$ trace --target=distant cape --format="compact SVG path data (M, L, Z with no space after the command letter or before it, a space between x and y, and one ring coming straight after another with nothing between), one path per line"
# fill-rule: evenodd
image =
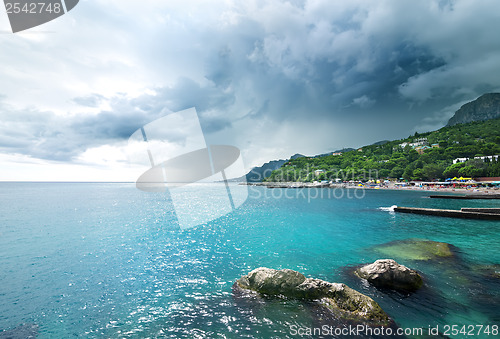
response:
M295 154L288 159L274 160L266 163L261 166L252 168L249 173L242 177L229 180L232 181L239 181L256 182L260 182L264 179L270 176L271 172L280 168L287 162L292 159L300 158L305 156L301 154ZM353 148L344 148L344 149L326 153L313 156L309 156L312 158L317 158L332 155L332 154L346 152L354 150Z
M273 171L280 168L282 165L291 159L299 158L305 156L301 154L296 154L285 160L282 159L278 160L274 160L266 163L261 166L252 168L249 173L245 176L241 178L236 179L236 181L241 181L245 180L248 182L260 182L264 179L268 177L271 173Z

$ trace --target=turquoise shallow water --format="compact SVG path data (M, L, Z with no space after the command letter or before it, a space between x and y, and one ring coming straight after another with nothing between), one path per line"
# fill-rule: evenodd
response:
M464 220L390 213L379 208L393 205L446 208L499 206L497 201L428 200L426 192L373 191L336 191L325 189L294 190L251 188L249 199L236 211L205 225L181 231L177 225L175 213L168 195L140 192L131 184L35 183L0 183L0 330L26 331L26 326L37 326L38 338L101 337L114 338L171 337L270 338L293 337L289 326L315 326L318 322L314 306L291 300L251 301L233 295L232 286L237 278L260 266L298 270L308 276L335 282L342 282L374 298L401 327L420 327L452 325L500 325L500 279L488 275L484 265L500 264L500 222ZM450 243L457 247L455 259L441 262L397 260L404 264L421 271L426 281L425 289L409 296L377 290L352 277L349 268L359 264L372 262L380 257L373 246L410 238L419 238Z

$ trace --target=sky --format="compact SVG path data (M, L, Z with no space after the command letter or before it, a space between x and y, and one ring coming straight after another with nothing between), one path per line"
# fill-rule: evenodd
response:
M496 0L421 1L393 0L272 0L266 1L80 0L79 4L67 14L36 28L12 34L5 10L0 9L0 181L134 181L149 165L131 159L128 138L144 125L170 114L195 107L207 144L231 145L240 148L244 166L248 169L274 159L287 158L296 153L315 155L349 147L359 147L383 140L397 139L442 127L459 107L484 93L500 91L500 3Z

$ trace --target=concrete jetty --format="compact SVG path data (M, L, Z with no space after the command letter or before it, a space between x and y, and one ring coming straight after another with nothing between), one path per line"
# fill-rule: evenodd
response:
M461 211L466 212L476 212L485 213L496 214L500 214L500 208L461 208Z
M457 218L468 219L494 220L500 220L500 213L495 213L482 211L478 212L478 211L459 210L432 209L428 208L401 207L396 207L393 211L397 212L415 214L428 215ZM479 210L478 208L473 210Z
M430 198L443 199L500 199L500 194L470 194L466 195L430 195Z

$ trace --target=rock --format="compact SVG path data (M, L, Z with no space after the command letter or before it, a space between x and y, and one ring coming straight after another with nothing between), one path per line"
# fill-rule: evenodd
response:
M0 339L13 339L18 338L29 339L33 339L37 338L39 330L38 325L32 324L23 324L13 329L1 331L0 329Z
M450 258L454 256L452 249L453 246L449 244L441 242L437 242L429 240L415 239L394 241L375 247L376 251L388 257L392 257L397 259L412 260L432 260L446 258Z
M475 100L465 104L460 108L448 122L447 126L452 126L458 124L468 123L474 121L482 121L486 120L493 119L500 117L500 93L488 93L481 96Z
M236 281L235 286L240 288L257 292L264 295L275 296L282 296L292 298L307 300L322 300L330 310L344 318L359 321L368 322L375 325L385 325L389 324L390 320L388 316L374 300L350 288L344 284L327 282L319 279L306 278L303 274L289 269L277 270L261 267L252 271L247 275L242 277Z
M423 281L420 275L415 271L403 265L398 264L397 262L391 259L380 259L371 264L361 267L355 271L356 275L366 280L374 286L388 288L403 291L414 291L419 289L423 285Z
M488 264L486 265L482 264L478 264L480 265L476 265L472 266L471 270L480 275L491 279L500 279L500 264Z

